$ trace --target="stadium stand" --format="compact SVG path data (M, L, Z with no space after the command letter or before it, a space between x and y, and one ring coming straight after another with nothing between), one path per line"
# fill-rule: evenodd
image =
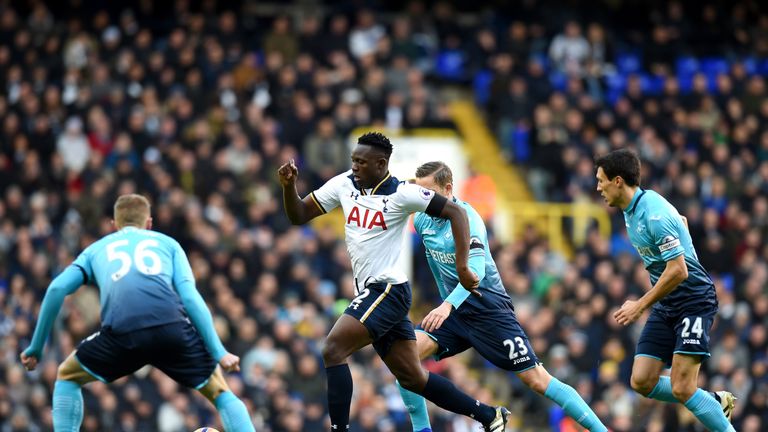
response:
M37 431L51 429L50 397L57 365L99 323L97 289L84 290L65 304L41 368L26 374L17 355L28 344L46 285L88 244L109 231L110 206L118 194L140 192L153 200L155 229L177 238L189 255L200 291L208 302L225 346L243 359L243 373L228 376L231 389L245 400L259 431L318 431L326 425L325 387L319 346L352 290L346 250L332 229L293 228L282 211L275 172L282 162L295 156L303 171L301 191L308 192L347 164L345 142L353 128L372 126L406 129L451 125L443 91L459 89L482 107L508 161L524 172L535 198L542 201L596 200L592 157L623 145L637 150L644 160L645 185L663 192L687 217L701 261L716 279L721 310L713 333L712 358L703 366L703 388L731 390L738 398L733 424L741 432L768 430L768 93L768 11L758 2L562 2L523 0L493 11L494 2L370 2L381 6L363 10L354 2L298 2L289 5L250 1L101 2L70 0L58 2L0 2L0 406L0 431ZM694 431L695 419L675 405L664 405L638 397L627 384L639 325L622 328L609 317L628 295L640 293L650 282L626 237L620 212L611 212L614 236L605 240L594 230L570 262L557 255L534 229L510 243L493 242L495 259L534 347L553 375L572 384L613 431ZM84 431L187 431L217 421L210 405L149 368L108 387L97 382L86 387ZM426 365L482 400L510 405L515 430L575 430L560 412L473 353L457 359ZM390 373L370 349L354 356L353 431L408 431L407 416ZM439 298L422 261L416 261L414 283L426 308ZM434 409L435 431L466 431L470 422Z

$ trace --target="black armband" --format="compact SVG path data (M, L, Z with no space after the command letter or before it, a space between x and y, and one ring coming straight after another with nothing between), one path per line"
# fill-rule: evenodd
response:
M85 270L80 265L74 264L72 264L76 267L81 271L83 278L83 285L87 285L88 283L88 276Z
M447 203L447 198L439 194L435 194L431 201L429 203L425 211L427 215L435 217L440 217L442 211Z
M471 237L470 239L470 243L469 250L476 249L484 250L485 247L481 240L477 237Z

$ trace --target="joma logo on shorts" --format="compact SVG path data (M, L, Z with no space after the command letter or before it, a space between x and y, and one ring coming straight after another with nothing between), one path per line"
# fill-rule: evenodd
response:
M514 360L512 365L516 365L522 363L526 361L530 361L530 357L529 356L525 356Z
M701 343L699 340L695 339L684 339L683 342L684 344L693 345L700 345Z

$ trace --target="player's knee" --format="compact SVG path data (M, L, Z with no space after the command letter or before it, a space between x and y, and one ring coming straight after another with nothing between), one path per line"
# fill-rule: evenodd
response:
M674 377L671 381L672 391L673 396L679 401L683 403L687 401L692 397L695 392L697 388L695 382L691 380L685 379L674 379Z
M652 392L654 388L658 381L658 378L654 379L646 375L642 375L632 374L630 381L631 386L634 391L644 396L646 396Z
M417 342L417 348L419 355L420 360L423 360L432 356L436 354L438 347L437 343L423 332L416 332Z
M225 378L220 368L217 367L211 375L204 386L198 389L199 392L210 401L214 403L217 398L224 392L229 391L229 387Z
M58 366L57 371L57 380L71 380L71 378L72 374L70 368L66 365L65 361Z
M427 380L427 376L426 372L420 368L405 368L401 370L394 371L400 385L405 389L414 392L421 392L426 385Z
M329 367L338 365L344 363L346 359L346 355L344 354L340 344L335 341L335 339L329 337L326 342L322 350L322 355L325 367Z
M78 373L80 369L77 364L71 357L67 357L58 367L57 372L57 380L75 381L78 377Z
M523 372L519 375L522 381L532 390L539 394L544 394L550 382L551 378L550 374L541 366L530 369L530 373Z
M199 392L207 399L211 402L215 404L216 399L222 394L228 390L227 386L223 386L215 384L211 384L199 389Z

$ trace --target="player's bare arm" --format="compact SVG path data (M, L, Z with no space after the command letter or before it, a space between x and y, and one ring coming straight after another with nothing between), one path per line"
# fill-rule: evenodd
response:
M618 311L613 315L619 324L628 325L637 320L644 311L673 291L677 286L688 278L688 270L685 261L685 256L682 254L666 263L666 267L655 286L639 299L635 301L631 300L626 301Z
M283 199L285 211L292 224L297 225L301 225L324 213L309 195L302 199L298 194L296 187L296 180L298 177L298 169L293 158L287 163L283 164L278 170L278 176L283 192Z
M470 235L468 218L464 209L448 200L440 213L440 217L450 220L451 228L455 243L456 267L460 282L464 288L474 293L480 282L478 276L470 270L468 262L469 250L469 243Z
M64 301L65 297L75 292L81 285L84 281L81 271L77 266L69 266L52 281L46 293L41 306L41 313L30 346L25 349L20 355L21 362L28 371L34 370L41 359L46 341L51 332L54 320L58 314Z

